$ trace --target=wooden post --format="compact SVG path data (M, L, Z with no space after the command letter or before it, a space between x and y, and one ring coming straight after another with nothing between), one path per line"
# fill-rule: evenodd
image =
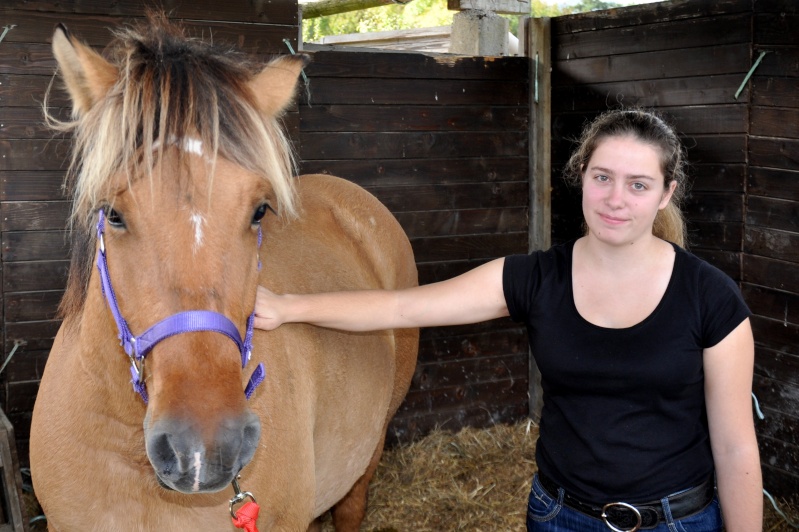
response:
M529 232L528 241L529 251L548 249L551 245L551 23L550 18L527 19L527 36L525 49L531 60L530 99L530 171ZM543 403L540 382L540 373L531 352L529 362L529 417L539 420Z

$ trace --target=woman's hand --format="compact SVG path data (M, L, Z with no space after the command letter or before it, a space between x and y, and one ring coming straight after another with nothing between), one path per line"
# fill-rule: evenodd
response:
M280 326L283 322L283 318L279 310L282 296L276 294L261 286L258 286L256 295L254 327L265 330L272 330Z

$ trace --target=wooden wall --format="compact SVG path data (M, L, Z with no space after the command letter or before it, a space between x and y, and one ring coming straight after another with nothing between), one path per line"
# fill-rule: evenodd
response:
M0 339L3 345L2 364L18 342L22 343L0 377L0 404L14 426L21 463L27 463L31 412L46 358L59 323L54 316L65 285L69 248L64 234L69 203L60 190L70 143L52 135L43 125L41 107L45 91L55 71L55 63L50 50L50 40L56 23L64 23L76 37L101 50L111 39L109 29L143 16L145 2L107 2L103 0L70 0L48 1L4 0L0 6L0 28L13 25L0 43L0 270L2 293ZM297 48L298 26L296 2L273 2L262 8L209 0L169 1L163 2L174 18L182 19L192 34L231 42L254 54L265 55L288 52L284 38ZM69 113L66 94L59 90L53 93L49 109L58 116L67 117Z
M300 103L299 150L303 173L326 172L347 178L369 189L395 214L413 243L421 284L446 279L493 258L527 251L528 156L528 61L523 58L474 58L374 52L316 52L307 72L311 93ZM527 414L528 347L524 329L506 319L474 326L422 330L419 360L410 393L392 425L389 440L408 440L426 433L436 424L452 429L520 420Z
M687 148L691 189L685 205L692 251L714 264L741 283L742 292L755 315L752 320L757 349L754 389L767 416L757 424L766 488L774 493L791 494L799 490L799 416L799 207L799 168L796 155L799 151L799 38L794 26L799 20L799 9L793 0L719 0L712 3L692 0L675 0L608 11L561 17L552 20L552 141L553 175L558 175L583 124L605 109L636 105L657 109L675 125ZM554 241L564 241L580 234L582 218L578 194L553 177L552 224ZM761 50L770 51L736 99L736 94Z
M742 290L754 314L753 322L756 344L756 373L754 390L760 400L765 417L758 425L765 485L785 493L799 493L799 30L799 4L792 0L758 0L754 3L753 26L753 62L763 52L767 52L752 76L750 106L750 128L742 268Z

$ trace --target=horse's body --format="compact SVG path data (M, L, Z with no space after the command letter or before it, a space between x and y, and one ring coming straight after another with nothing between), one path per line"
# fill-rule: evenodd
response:
M255 331L252 364L265 363L267 377L249 402L242 392L246 379L233 342L218 333L205 331L175 335L158 344L147 357L144 372L149 394L147 405L131 390L128 359L122 351L96 269L86 270L84 284L71 282L67 296L79 301L64 306L64 322L54 342L39 391L31 428L31 463L35 490L53 530L231 530L229 482L241 467L239 484L261 504L258 529L302 531L315 527L314 520L332 507L336 529L356 531L363 517L367 487L381 454L387 425L407 391L415 364L418 332L410 329L357 335L300 324L286 325L270 332ZM353 184L328 176L303 176L297 180L296 195L282 197L268 181L226 157L223 141L212 170L206 143L176 139L162 145L155 136L150 139L154 156L150 178L117 170L81 215L93 218L98 206L109 211L105 243L111 280L131 330L138 333L168 315L191 309L207 309L225 315L243 331L258 282L278 292L311 292L344 289L395 288L416 285L416 272L410 245L396 221L376 199ZM53 43L81 121L116 90L116 75L88 51L58 31ZM262 82L278 89L261 89L286 105L295 86L280 76L296 77L298 68L284 62ZM296 196L300 217L287 221L271 214L252 217L263 200L287 204ZM97 244L89 225L84 247L94 254ZM259 254L255 231L259 220L265 238ZM274 114L265 103L259 111Z

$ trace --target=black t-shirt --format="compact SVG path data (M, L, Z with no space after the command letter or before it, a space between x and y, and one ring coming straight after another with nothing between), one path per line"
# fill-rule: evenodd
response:
M503 288L511 318L527 325L531 350L542 375L543 409L535 460L541 472L581 499L598 503L614 501L639 502L656 499L704 481L713 470L704 395L703 349L716 345L751 314L734 282L721 271L675 245L676 257L667 290L655 310L641 322L629 328L609 329L591 324L580 316L574 303L571 273L573 242L530 254L506 257L503 275Z

